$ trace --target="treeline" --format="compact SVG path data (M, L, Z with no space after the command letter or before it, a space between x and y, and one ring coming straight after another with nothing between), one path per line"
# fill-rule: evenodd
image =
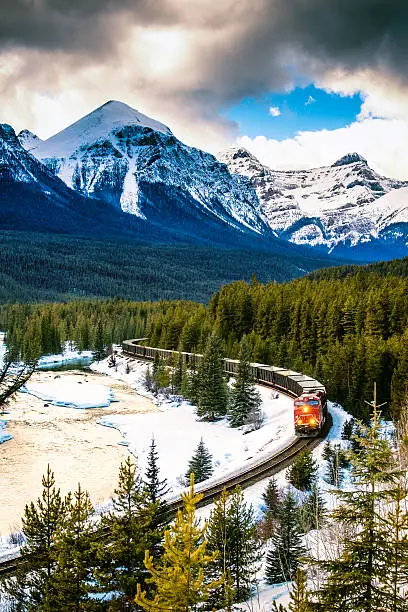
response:
M36 350L45 353L57 352L64 340L72 340L80 349L92 349L95 345L99 323L105 345L121 342L125 338L148 336L150 345L170 349L202 353L213 330L220 337L224 356L238 358L242 336L248 336L251 359L257 362L285 367L311 375L326 385L330 399L338 401L356 417L368 418L368 408L364 400L371 392L373 381L377 382L379 401L388 403L386 409L397 413L407 390L408 372L408 277L379 274L369 267L338 278L335 270L327 272L328 279L303 278L285 284L269 283L263 286L254 276L250 284L240 281L225 286L211 298L208 306L192 302L172 301L134 303L121 300L72 302L59 304L3 306L0 310L0 325L7 328L9 341L21 347L24 356Z

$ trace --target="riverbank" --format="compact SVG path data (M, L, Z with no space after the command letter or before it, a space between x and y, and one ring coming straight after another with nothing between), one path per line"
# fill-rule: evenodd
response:
M0 468L1 472L0 489L0 535L4 535L19 527L25 504L38 497L41 492L41 478L49 463L55 473L57 484L64 493L75 488L79 482L88 490L94 504L104 503L109 500L116 485L120 463L126 458L128 451L121 443L122 437L119 431L98 424L99 419L107 415L127 415L150 412L157 410L149 398L138 395L126 383L92 372L83 371L51 372L38 371L34 374L29 384L37 389L49 390L57 383L62 386L78 385L78 389L95 386L112 390L115 400L108 407L83 409L53 405L44 400L25 393L17 393L14 401L9 403L7 419L7 432L14 437L0 446Z

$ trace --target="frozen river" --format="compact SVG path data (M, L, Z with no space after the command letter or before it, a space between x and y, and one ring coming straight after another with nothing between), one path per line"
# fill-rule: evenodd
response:
M108 414L122 415L154 411L154 407L150 399L138 395L126 384L98 374L83 371L51 372L35 372L29 384L40 394L56 387L67 387L94 390L96 394L108 396L111 387L116 401L106 408L78 409L55 405L26 393L17 393L15 401L11 402L9 408L7 432L13 435L13 439L0 445L0 535L5 535L18 527L26 503L37 498L41 492L41 478L49 463L56 476L57 484L64 493L75 488L79 482L88 490L94 504L106 502L110 498L117 481L119 466L128 454L127 448L118 444L122 439L120 432L97 424L99 418Z

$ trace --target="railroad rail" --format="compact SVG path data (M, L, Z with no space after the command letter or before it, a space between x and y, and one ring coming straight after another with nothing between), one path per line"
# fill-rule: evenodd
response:
M240 471L235 472L229 476L213 481L207 486L203 483L196 485L195 490L204 496L197 506L201 507L214 502L224 489L231 490L238 486L243 489L257 482L275 474L289 466L298 454L307 449L314 449L327 434L332 424L331 416L329 414L320 437L295 438L286 446L275 453L257 461L253 461L242 467ZM0 561L0 577L13 574L22 561L21 555L17 554ZM170 511L177 511L182 505L182 501L180 497L168 501ZM296 395L292 390L285 390L280 386L278 390L292 398ZM151 357L142 357L138 355L127 356L125 357L145 361L151 361ZM278 386L266 382L262 382L258 380L258 384L269 388Z

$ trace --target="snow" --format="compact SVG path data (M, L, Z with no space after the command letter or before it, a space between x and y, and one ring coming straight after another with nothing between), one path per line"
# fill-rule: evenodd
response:
M271 390L264 387L257 386L263 400L262 409L265 414L265 421L260 430L245 434L241 428L230 428L226 419L211 423L197 420L194 407L180 398L154 397L143 388L143 379L148 363L117 357L117 370L108 367L108 360L92 364L91 369L114 377L130 384L137 392L151 397L158 408L159 412L135 415L107 415L99 420L100 424L118 429L122 434L131 453L137 456L139 467L143 473L152 436L156 439L162 476L167 478L174 494L183 489L184 485L178 481L184 477L190 459L201 438L213 457L214 475L201 486L206 486L229 474L247 470L250 464L274 454L287 445L294 439L292 400L283 394L273 400ZM126 373L127 362L132 369L130 373Z
M80 148L95 143L96 141L108 139L113 132L127 125L136 125L142 127L148 127L163 134L172 135L171 130L163 124L118 101L110 101L103 105L50 138L42 142L35 151L36 157L40 159L53 157L60 158L67 158Z
M111 389L100 385L90 383L85 385L82 381L74 383L56 379L48 382L33 384L29 382L19 390L21 392L26 393L53 405L69 407L80 409L97 408L108 407L115 398Z

